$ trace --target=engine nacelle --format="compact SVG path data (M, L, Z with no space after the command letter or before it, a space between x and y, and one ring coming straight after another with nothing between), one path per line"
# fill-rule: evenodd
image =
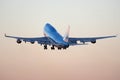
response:
M16 42L19 44L22 42L19 38Z
M36 42L32 41L29 43L33 44Z
M96 43L96 40L92 40L91 43L94 44Z

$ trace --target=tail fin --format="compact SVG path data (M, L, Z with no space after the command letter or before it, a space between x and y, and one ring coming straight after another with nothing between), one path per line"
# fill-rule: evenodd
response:
M70 26L68 26L68 28L64 36L63 40L66 42L68 42L70 29Z

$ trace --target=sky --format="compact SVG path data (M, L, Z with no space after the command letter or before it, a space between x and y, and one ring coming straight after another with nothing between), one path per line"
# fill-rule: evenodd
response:
M70 32L70 37L87 37L100 36L113 35L120 34L120 0L58 0L4 0L0 0L0 55L0 80L120 80L120 37L110 39L100 40L95 45L91 44L83 46L74 46L70 47L66 50L60 50L62 51L57 50L51 51L49 46L49 49L45 51L42 46L36 43L35 44L25 43L18 45L14 39L5 38L4 35L5 33L9 35L28 37L32 37L43 36L43 28L46 23L51 23L63 36L69 24L71 29Z

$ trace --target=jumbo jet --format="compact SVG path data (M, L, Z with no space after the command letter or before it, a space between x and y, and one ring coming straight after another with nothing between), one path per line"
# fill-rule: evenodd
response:
M5 37L17 39L16 43L17 42L19 45L23 40L26 44L26 42L31 42L29 43L34 44L36 42L39 44L44 45L44 50L47 50L48 49L47 45L51 46L51 50L54 50L55 48L55 47L59 49L57 50L66 49L70 46L79 45L86 45L86 42L90 42L94 44L96 43L96 39L97 40L103 39L116 37L116 35L110 36L96 37L77 38L69 37L69 33L70 27L68 27L68 28L65 35L63 36L61 36L58 32L51 24L47 23L46 23L44 27L44 37L39 37L29 38L21 37L9 36L5 34ZM79 44L78 42L79 40Z

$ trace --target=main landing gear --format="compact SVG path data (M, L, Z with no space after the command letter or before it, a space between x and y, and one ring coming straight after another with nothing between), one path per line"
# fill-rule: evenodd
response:
M51 50L55 50L54 44L53 46L52 44ZM61 50L60 46L59 48L58 46L58 50Z
M58 46L58 50L61 50L60 46L59 48Z
M48 49L46 44L45 46L44 44L44 50L47 50ZM52 45L51 50L54 50L55 49L54 45Z
M47 45L44 45L44 50L47 50Z
M54 45L52 45L51 50L54 50L55 49Z
M51 47L51 50L55 50L55 46L53 44ZM44 44L44 50L47 50L48 49L46 44L45 46ZM58 47L58 50L61 50L62 48L60 47ZM63 49L64 50L67 48L63 48Z

